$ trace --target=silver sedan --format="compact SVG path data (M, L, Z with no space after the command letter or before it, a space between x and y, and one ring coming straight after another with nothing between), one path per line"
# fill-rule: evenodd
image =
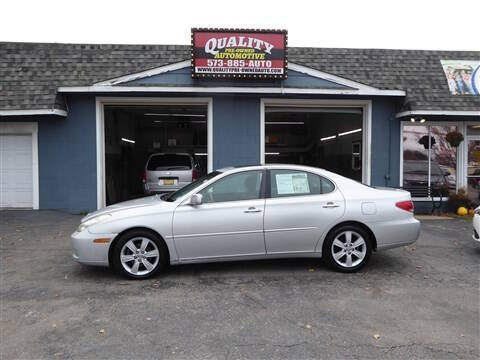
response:
M344 272L355 272L367 264L372 252L411 244L418 239L421 224L413 217L413 205L409 192L390 188L373 188L336 174L318 168L290 165L267 165L223 169L212 172L170 195L154 196L112 205L87 215L71 237L73 257L78 262L89 265L111 266L127 277L138 279L151 277L168 265L204 262L299 257L321 257L334 269Z

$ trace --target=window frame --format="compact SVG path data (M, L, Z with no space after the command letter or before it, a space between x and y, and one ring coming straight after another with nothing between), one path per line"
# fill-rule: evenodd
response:
M204 186L193 194L200 194L200 192L206 189L210 186L212 186L216 183L228 177L248 172L259 172L263 175L261 180L259 197L256 199L231 200L227 201L220 201L204 203L200 204L203 206L226 203L232 203L242 201L254 201L258 200L265 199L266 191L266 178L267 174L265 169L253 169L249 170L240 171L228 174L225 175L213 182Z
M265 188L266 194L266 199L274 199L293 198L311 196L319 196L331 194L337 191L338 188L335 182L329 178L323 175L318 174L311 171L294 169L284 168L273 168L267 169L266 184L266 190ZM323 178L331 182L334 186L333 190L327 193L312 194L290 195L278 197L273 197L271 190L271 172L277 170L302 172Z

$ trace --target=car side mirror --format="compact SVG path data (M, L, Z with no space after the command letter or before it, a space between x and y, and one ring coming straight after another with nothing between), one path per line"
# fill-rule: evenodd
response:
M203 197L202 195L197 193L197 194L192 195L192 198L191 196L189 204L193 206L201 205L202 203Z

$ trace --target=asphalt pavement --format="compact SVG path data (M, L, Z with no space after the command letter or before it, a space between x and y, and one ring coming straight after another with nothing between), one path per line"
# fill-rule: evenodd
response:
M275 260L188 265L175 266L153 279L142 281L126 280L108 269L82 266L71 260L68 237L78 224L80 216L52 211L0 211L0 359L142 359L146 358L203 359L273 358L278 359L411 359L415 358L456 359L478 359L480 355L479 341L480 307L479 277L480 271L480 245L471 240L471 223L466 220L423 220L421 238L412 246L374 253L368 266L354 275L333 272L316 259Z

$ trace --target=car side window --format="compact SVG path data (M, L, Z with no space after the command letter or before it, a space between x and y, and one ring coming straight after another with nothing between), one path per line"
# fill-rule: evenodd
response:
M203 197L203 203L210 203L245 200L259 199L261 195L261 188L263 172L262 170L249 171L232 174L220 179L212 184L203 189L199 192Z
M308 195L325 194L334 191L335 187L331 181L318 175L304 171L290 170L271 170L270 174L271 198Z

